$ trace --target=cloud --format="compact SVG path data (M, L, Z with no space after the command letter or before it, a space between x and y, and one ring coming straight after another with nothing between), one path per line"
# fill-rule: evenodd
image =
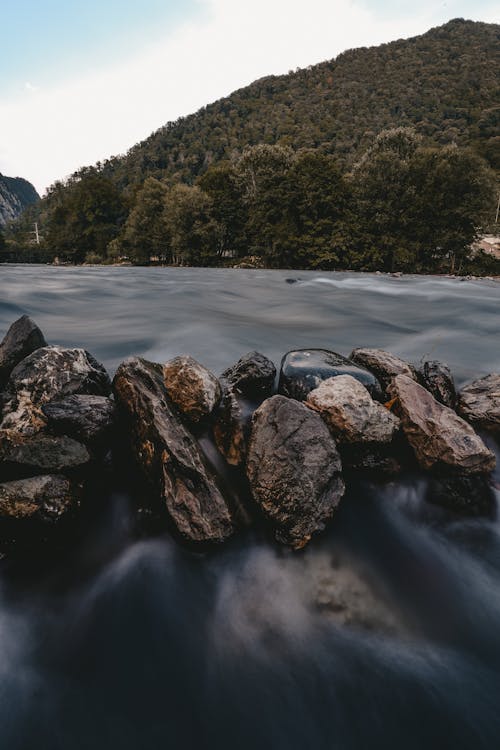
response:
M202 0L200 15L158 43L127 60L121 60L93 73L39 90L30 85L15 97L0 99L0 172L23 176L33 181L39 190L82 166L124 151L168 121L190 113L259 77L272 73L281 73L331 58L347 48L369 45L421 33L447 17L436 19L435 3L418 3L412 17L392 19L378 17L375 10L349 0L256 0L251 3L228 0Z

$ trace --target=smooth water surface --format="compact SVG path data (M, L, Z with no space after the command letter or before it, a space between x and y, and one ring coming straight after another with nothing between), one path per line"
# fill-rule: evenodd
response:
M195 555L180 548L169 538L135 541L130 536L127 493L110 493L96 513L96 527L85 531L71 562L19 572L9 562L0 574L0 745L8 750L213 749L362 750L366 748L491 750L500 746L500 531L497 519L457 520L424 501L425 483L419 477L404 477L400 482L378 487L362 483L350 490L329 530L298 555L279 549L258 535L248 534L214 555ZM86 347L112 371L124 357L136 353L160 362L179 353L189 353L217 372L251 349L258 349L277 361L292 347L325 347L347 354L356 346L380 346L415 361L426 355L448 361L459 382L500 369L500 283L428 277L394 278L376 275L191 269L75 268L0 266L0 334L23 312L34 316L50 343Z

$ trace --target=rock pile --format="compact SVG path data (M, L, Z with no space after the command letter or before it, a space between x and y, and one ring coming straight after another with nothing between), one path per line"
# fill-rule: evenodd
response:
M500 434L500 375L494 374L470 384L457 395L449 367L437 361L426 361L419 368L379 349L354 349L349 358L332 351L313 349L288 352L282 359L279 379L273 362L259 352L250 352L217 377L190 356L180 356L160 365L133 356L120 365L112 383L104 368L85 350L48 346L36 324L25 316L11 326L0 347L0 542L46 538L68 518L77 518L90 472L100 471L104 458L121 442L126 444L126 454L136 466L147 502L165 521L178 538L190 544L221 544L254 519L260 518L270 526L277 540L296 549L301 548L332 519L353 474L394 475L406 468L428 472L428 499L458 513L488 513L491 503L488 479L496 460L474 428Z

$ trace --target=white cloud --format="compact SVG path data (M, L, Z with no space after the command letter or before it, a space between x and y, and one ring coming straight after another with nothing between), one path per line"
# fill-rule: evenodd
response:
M0 172L23 176L33 181L39 190L81 166L124 151L169 120L191 113L200 107L264 75L283 72L334 57L343 50L421 33L447 18L435 18L435 4L429 0L416 5L414 17L391 21L378 19L374 13L350 0L255 0L251 3L232 0L202 0L206 10L200 17L132 59L121 61L86 76L41 90L29 85L18 96L0 100Z

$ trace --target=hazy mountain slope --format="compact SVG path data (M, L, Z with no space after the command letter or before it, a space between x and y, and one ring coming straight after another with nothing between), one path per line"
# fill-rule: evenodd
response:
M24 208L37 202L40 198L34 186L26 180L18 177L14 178L4 176L0 174L0 228L5 227L7 223L16 218L20 215Z

